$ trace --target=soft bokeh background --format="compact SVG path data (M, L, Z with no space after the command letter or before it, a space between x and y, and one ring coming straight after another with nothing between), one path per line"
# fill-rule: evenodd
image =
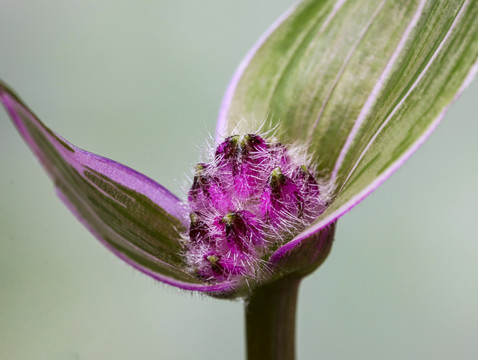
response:
M198 157L198 149L214 129L215 119L224 88L242 56L271 22L291 4L290 0L197 1L55 0L42 1L2 0L0 8L0 77L12 85L47 124L75 144L138 169L180 194L183 182ZM478 189L477 142L478 82L474 83L455 105L427 144L374 194L340 221L333 252L321 269L304 281L300 294L298 321L298 359L478 359ZM0 123L0 360L82 359L244 359L242 304L193 296L154 282L126 265L109 253L79 224L55 196L52 185L2 110Z

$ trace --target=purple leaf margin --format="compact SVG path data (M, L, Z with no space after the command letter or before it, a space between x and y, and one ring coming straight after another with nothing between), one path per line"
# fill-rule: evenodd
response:
M163 220L172 222L157 225L158 230L170 234L176 232L176 236L168 240L180 247L180 231L188 227L184 207L179 199L165 188L148 177L126 166L112 160L90 153L71 144L47 128L7 85L0 80L0 100L26 143L37 157L55 184L60 198L80 221L101 243L123 261L147 275L162 282L185 290L205 292L216 295L227 294L235 288L235 283L229 282L212 284L200 282L192 275L187 273L187 268L184 262L182 268L176 264L157 257L125 238L119 238L114 241L122 241L121 246L116 246L111 239L113 235L107 224L96 211L90 200L91 194L80 192L65 174L64 166L70 166L69 173L87 180L87 173L93 172L105 179L109 179L117 185L126 189L132 193L146 198L166 214ZM129 202L114 197L114 193L107 193L98 185L94 190L118 206L125 206ZM56 153L52 153L40 139L46 140ZM155 266L145 266L139 258L145 259L145 263ZM159 270L165 269L164 274ZM134 258L130 254L140 257Z

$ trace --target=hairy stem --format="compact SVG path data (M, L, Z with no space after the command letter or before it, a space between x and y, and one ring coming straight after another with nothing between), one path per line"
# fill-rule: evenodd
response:
M276 281L256 289L246 302L245 309L246 332L247 346L247 360L294 360L295 356L295 329L296 303L298 290L301 278L297 277L289 276Z

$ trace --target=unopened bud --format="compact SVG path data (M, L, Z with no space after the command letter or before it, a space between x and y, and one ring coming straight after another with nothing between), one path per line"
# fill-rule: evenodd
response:
M299 218L302 214L304 203L298 188L294 181L284 175L279 167L276 167L271 173L269 177L268 182L264 189L261 199L261 213L269 220L272 225L276 226L280 224L281 219L294 217Z
M216 148L213 162L197 164L193 184L188 194L189 206L191 210L189 237L186 247L186 255L191 266L201 278L217 280L238 276L249 278L260 276L262 264L267 257L267 253L281 242L286 241L312 221L323 211L319 188L311 171L305 166L297 165L306 162L305 156L300 157L300 151L289 152L287 147L277 142L267 143L261 136L254 134L229 136Z

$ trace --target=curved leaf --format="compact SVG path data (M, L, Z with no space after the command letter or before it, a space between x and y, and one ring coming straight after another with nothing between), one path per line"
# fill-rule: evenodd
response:
M297 237L293 242L299 241L338 218L374 190L422 144L439 122L450 104L471 81L478 69L478 2L471 0L436 1L432 0L398 1L388 0L355 1L308 0L289 11L279 22L272 27L241 63L226 92L218 121L217 134L218 138L234 131L249 132L261 128L265 130L277 128L277 136L286 142L299 142L307 145L322 176L334 185L333 201L327 210L314 222L313 226Z
M336 223L334 222L314 233L313 235L299 241L291 241L280 247L270 256L269 261L275 271L279 271L279 274L275 274L277 277L292 273L298 274L302 277L312 272L324 262L330 252L334 238L335 233Z
M76 147L57 135L44 125L33 113L5 84L0 81L0 99L23 138L38 158L54 182L60 197L91 232L108 248L127 263L158 280L184 289L224 293L231 289L232 284L226 283L212 285L199 282L197 278L187 272L187 267L182 256L181 234L187 227L185 216L180 200L159 184L132 169L113 161L85 151Z

